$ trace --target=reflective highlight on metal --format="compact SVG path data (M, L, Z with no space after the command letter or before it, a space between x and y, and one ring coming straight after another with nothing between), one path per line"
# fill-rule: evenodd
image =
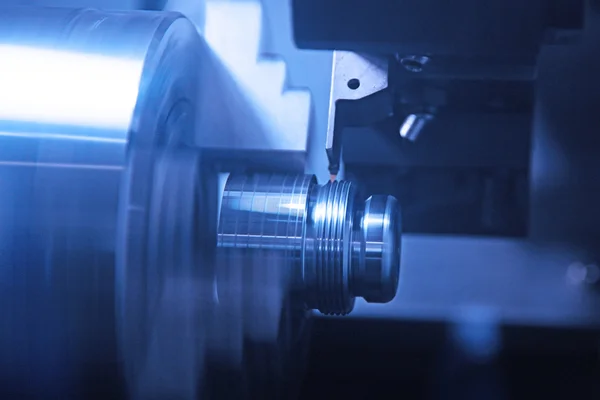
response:
M305 250L303 270L306 299L306 305L310 308L314 308L326 314L348 314L354 306L354 297L351 286L351 276L352 272L351 255L355 216L356 190L350 182L340 181L334 181L322 186L317 187L309 214L307 244Z
M400 244L401 226L397 201L390 196L373 196L363 203L359 201L356 189L351 182L336 181L320 186L313 177L302 175L296 176L255 174L251 175L233 175L229 177L223 191L217 240L220 252L243 249L247 252L260 251L276 252L288 271L290 288L295 298L304 308L318 310L326 314L347 314L352 310L355 297L362 297L371 302L388 302L394 297L397 289L400 264Z
M0 65L0 119L29 123L76 126L109 129L127 129L137 97L141 71L141 60L130 60L113 56L80 53L64 50L47 49L23 45L11 45L1 44L0 49L1 58ZM30 97L25 94L35 92L38 96ZM91 76L95 76L94 81L87 78Z
M344 127L359 126L366 126L386 119L393 115L393 97L388 85L388 74L389 62L386 57L373 56L338 50L333 52L332 73L326 143L326 153L328 158L330 175L341 178L340 172L344 170L342 152Z
M223 213L215 275L215 291L216 304L206 322L208 337L208 361L211 367L205 380L209 398L225 398L244 397L239 391L245 387L248 398L289 398L289 394L295 393L302 380L303 367L307 360L308 342L310 335L310 313L293 302L291 293L289 259L300 251L302 235L302 205L310 183L310 178L299 177L293 184L294 177L274 175L269 178L270 185L281 188L279 199L264 195L257 186L256 196L219 196L224 206L220 206ZM224 194L229 175L220 176L221 194ZM276 215L279 211L279 221L264 220L261 215ZM257 181L249 180L244 189L254 191ZM237 219L228 210L240 211ZM291 239L286 244L285 237Z
M206 213L215 208L208 199L217 196L200 177L198 154L184 146L195 131L195 110L201 41L193 25L178 14L137 12L108 12L46 8L3 8L0 13L0 213L0 317L4 328L0 330L0 380L15 387L0 387L0 397L113 398L122 394L101 392L107 387L124 388L120 371L126 376L129 394L134 398L169 393L168 398L189 398L194 395L202 361L197 292L203 252L215 247Z
M397 200L391 196L379 196L369 197L365 203L365 212L362 221L362 237L364 246L358 253L360 257L353 278L356 282L356 286L361 287L361 294L368 302L383 303L390 302L395 297L398 285L401 250L401 219Z
M417 114L409 114L404 120L399 130L400 136L411 141L416 141L425 127L434 117L432 114L424 113L419 113Z

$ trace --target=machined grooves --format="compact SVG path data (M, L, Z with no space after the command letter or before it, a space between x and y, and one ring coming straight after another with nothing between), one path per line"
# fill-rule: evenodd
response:
M344 315L351 311L353 304L352 298L348 292L348 275L346 270L348 261L346 248L349 244L351 229L351 195L353 191L351 182L334 181L319 188L314 210L316 234L316 260L317 308L324 314Z

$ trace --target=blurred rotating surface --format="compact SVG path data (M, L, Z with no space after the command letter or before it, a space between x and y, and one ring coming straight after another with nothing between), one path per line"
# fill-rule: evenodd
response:
M111 398L283 398L300 381L307 343L310 310L316 309L327 314L348 314L358 296L372 302L389 302L397 292L401 227L397 202L389 196L373 196L363 202L352 182L335 182L319 186L313 176L268 174L230 175L219 191L216 176L203 162L197 143L203 89L201 75L210 52L192 24L177 13L115 12L45 8L4 8L0 15L0 186L0 298L3 326L0 335L0 381L12 383L0 397Z
M200 319L194 297L204 261L215 246L210 226L216 225L210 204L217 194L201 176L199 153L187 146L195 129L195 108L203 44L192 24L177 13L111 12L46 8L5 8L0 14L0 180L3 189L0 201L0 302L4 329L0 330L0 380L12 384L2 388L8 398L40 395L63 398L118 397L127 393L135 398L150 392L160 397L161 390L175 397L194 397L197 377L202 369ZM121 389L121 393L102 393L106 388Z

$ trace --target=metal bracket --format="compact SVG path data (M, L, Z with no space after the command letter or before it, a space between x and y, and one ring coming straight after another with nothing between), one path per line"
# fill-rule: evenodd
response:
M329 161L329 170L334 180L340 170L342 147L342 132L345 127L368 125L385 119L393 115L393 98L388 83L388 70L389 62L387 58L370 56L344 51L334 51L333 58L332 77L326 145L326 150Z

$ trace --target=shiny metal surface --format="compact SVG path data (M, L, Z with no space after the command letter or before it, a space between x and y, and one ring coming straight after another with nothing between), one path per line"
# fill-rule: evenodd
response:
M329 163L329 171L332 176L338 176L342 179L341 173L344 169L342 155L342 138L345 127L363 126L384 120L393 114L393 97L389 88L388 76L389 62L387 58L344 51L334 51L332 66L326 141L325 147Z
M401 249L401 218L397 200L391 196L378 195L369 197L365 203L365 216L362 220L362 228L364 248L360 249L359 264L353 277L356 282L355 286L360 288L359 294L369 302L378 303L386 303L392 301L396 294L398 286Z
M218 305L215 309L216 315L209 325L210 360L217 360L224 370L220 375L210 378L212 382L231 381L236 374L246 387L251 398L287 398L301 384L309 337L309 312L298 306L292 281L294 270L292 266L301 263L305 228L304 224L307 200L315 179L309 176L263 175L231 175L223 177L219 224L217 240L218 244L216 282ZM214 398L231 398L239 394L223 391L224 384L211 390Z
M217 241L220 252L243 252L249 256L264 251L276 254L289 277L290 289L297 304L306 309L316 309L326 314L347 314L352 310L355 297L362 296L373 302L388 302L394 297L398 283L401 226L397 204L393 198L384 196L372 197L365 203L359 201L356 189L351 182L337 181L320 186L313 177L304 175L296 176L254 174L256 175L230 175L223 190Z
M262 175L258 174L253 176L237 175L229 176L222 196L218 240L218 247L223 248L241 248L264 249L289 251L289 256L300 259L303 248L303 238L305 234L305 222L310 193L316 184L313 177L302 175L295 176L281 175Z
M420 135L423 130L430 121L434 118L433 114L427 113L418 113L416 114L409 114L404 120L400 127L399 132L401 137L407 139L411 141L415 141Z
M199 270L198 255L204 247L205 236L196 232L186 210L211 210L198 193L200 184L197 154L182 147L195 129L193 107L196 102L197 76L201 44L193 25L176 14L108 12L46 8L8 8L0 11L0 228L0 295L2 327L0 331L0 393L2 398L22 398L28 395L58 398L118 398L128 392L133 397L142 397L150 390L159 397L162 389L178 398L192 396L199 366L190 356L199 353L197 314L180 304L190 304L195 279L187 279ZM123 389L118 393L103 393L106 387ZM204 215L197 215L197 221L206 222Z
M305 287L305 303L307 307L317 309L325 314L347 314L353 309L355 296L351 287L354 264L351 259L353 236L358 224L355 225L355 206L358 206L356 189L350 182L340 181L334 181L318 188L311 203L310 215L306 244L305 258L303 266L303 283Z
M205 321L207 328L207 360L211 367L206 378L203 393L207 398L287 398L295 392L303 377L303 366L306 361L309 335L309 313L301 308L294 307L290 293L290 278L287 255L293 253L293 246L287 246L284 240L277 240L278 235L294 235L294 215L301 211L294 209L287 216L287 223L283 223L284 215L280 215L281 223L260 219L261 214L246 213L243 218L236 218L229 210L253 209L277 213L278 199L260 190L258 181L249 178L244 185L245 176L240 176L240 183L248 190L231 195L220 196L222 213L219 230L224 233L219 236L213 294L215 303ZM293 201L298 194L285 184L287 177L276 175L269 178L270 188L278 188L281 197ZM302 225L298 222L297 243L301 244ZM226 193L225 186L228 176L224 175L221 184L222 193ZM265 246L260 240L260 236L265 241L271 240L271 246ZM305 179L304 194L308 187L309 179Z

